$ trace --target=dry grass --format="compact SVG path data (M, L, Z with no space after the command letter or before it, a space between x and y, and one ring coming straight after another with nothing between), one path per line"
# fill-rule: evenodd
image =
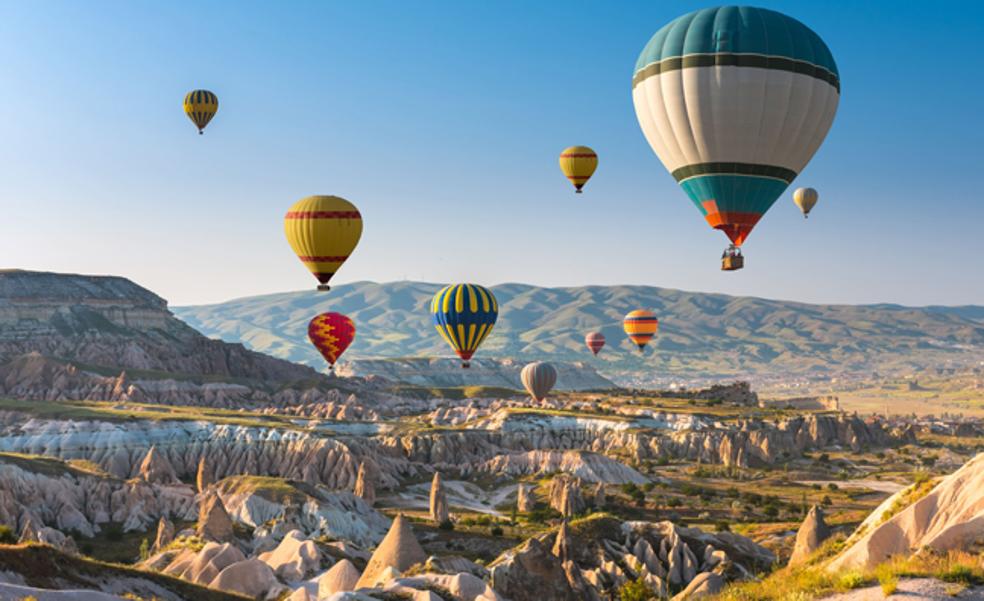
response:
M825 544L804 566L793 568L783 568L756 582L733 583L722 592L719 598L737 601L807 601L837 592L844 592L865 586L879 584L886 596L896 589L901 578L933 578L947 583L955 589L984 584L984 555L958 551L939 553L924 551L907 558L900 557L892 559L871 570L854 570L833 575L825 571L826 560L833 556L843 544L843 540Z

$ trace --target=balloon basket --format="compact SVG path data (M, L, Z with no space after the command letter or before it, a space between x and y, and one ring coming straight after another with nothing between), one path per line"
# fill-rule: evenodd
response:
M744 265L744 258L740 255L736 255L734 256L727 256L722 259L722 271L733 271L742 269Z
M470 367L470 363L468 362L462 362L462 368L465 369L469 369Z
M321 284L317 286L317 290L325 292L330 290L330 286L327 284Z

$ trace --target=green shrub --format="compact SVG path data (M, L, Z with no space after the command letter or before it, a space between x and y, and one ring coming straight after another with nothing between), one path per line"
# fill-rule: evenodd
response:
M450 531L454 530L454 524L449 520L444 520L438 526L440 530Z
M896 592L898 585L898 575L891 571L889 564L884 564L876 568L875 572L883 594L886 598Z
M18 542L18 538L12 529L8 526L0 525L0 544L15 544Z
M842 590L851 590L859 588L867 583L862 572L852 570L840 575L837 581L837 587Z
M947 570L940 573L939 578L945 582L952 583L959 583L969 585L975 584L977 579L972 569L968 566L959 564L951 565Z
M627 582L620 587L618 591L618 598L622 601L649 601L655 598L655 594L646 584L642 578Z

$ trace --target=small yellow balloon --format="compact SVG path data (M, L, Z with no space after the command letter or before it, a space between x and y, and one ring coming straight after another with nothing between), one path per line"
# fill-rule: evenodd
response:
M562 171L575 187L577 193L581 193L584 185L596 170L598 163L598 156L591 148L584 146L573 146L565 149L560 155L559 164Z
M359 242L363 227L361 215L355 206L343 198L335 196L309 196L295 203L286 214L284 222L285 233L290 245L301 261L319 281L318 290L329 290L328 282L350 255Z
M817 191L812 188L799 188L793 192L793 202L799 207L803 214L804 218L808 218L809 213L817 203L819 196Z

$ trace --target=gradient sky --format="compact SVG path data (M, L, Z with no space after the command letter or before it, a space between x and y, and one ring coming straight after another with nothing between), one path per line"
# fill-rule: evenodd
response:
M649 37L667 21L710 3L685 1L609 2L436 2L53 2L0 1L0 203L0 260L4 267L124 275L178 305L312 287L314 280L292 254L282 233L282 215L295 200L310 194L340 194L358 205L366 222L362 243L334 281L524 282L543 285L640 284L818 302L895 302L907 304L984 304L984 204L979 193L984 165L984 83L984 2L759 2L805 22L828 43L840 68L843 98L829 138L795 184L817 187L822 200L807 222L784 195L748 239L745 270L723 274L718 260L727 238L710 229L652 152L635 122L630 86L634 62ZM557 153L572 144L589 144L600 154L600 167L583 194L576 196L557 168ZM180 109L185 92L200 86L218 93L221 111L201 137Z

